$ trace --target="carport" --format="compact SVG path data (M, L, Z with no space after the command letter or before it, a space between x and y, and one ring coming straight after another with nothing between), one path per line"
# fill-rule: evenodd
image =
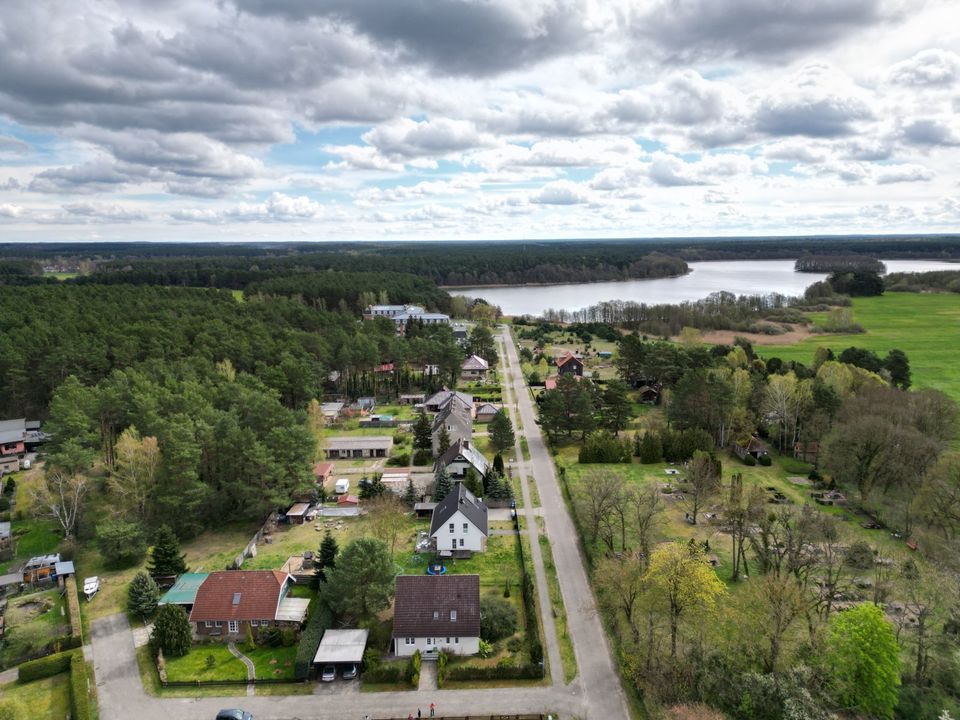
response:
M354 665L359 666L364 654L368 636L368 631L364 629L327 629L324 634L315 656L314 663L318 669L326 665L334 665L340 672L345 666Z

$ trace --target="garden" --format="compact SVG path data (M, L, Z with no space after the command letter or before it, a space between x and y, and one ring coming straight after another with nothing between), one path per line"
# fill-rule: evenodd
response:
M42 654L54 643L70 635L70 625L65 606L65 598L61 596L58 588L19 596L10 599L3 617L5 629L0 657L0 665L7 667L17 664L23 660Z

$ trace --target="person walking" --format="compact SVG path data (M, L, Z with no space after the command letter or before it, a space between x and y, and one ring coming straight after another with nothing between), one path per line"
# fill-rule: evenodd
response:
M431 718L435 717L435 707L436 707L434 703L430 703L430 716Z
M417 716L418 720L419 720L422 718L422 714L421 709L418 708Z

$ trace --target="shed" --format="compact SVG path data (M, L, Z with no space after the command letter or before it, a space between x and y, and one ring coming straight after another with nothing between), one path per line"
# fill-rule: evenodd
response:
M414 511L417 517L422 518L428 518L432 516L434 510L438 503L432 502L419 502L414 504Z
M203 582L207 579L208 573L182 573L176 582L159 600L159 605L171 604L184 606L188 611L193 605L198 591Z
M341 495L337 500L337 506L355 506L359 504L359 500L357 496L351 495Z
M286 512L286 516L290 521L302 525L305 520L311 504L302 502L292 505Z
M359 664L362 660L368 637L368 631L364 629L327 629L323 636L314 658L314 664L325 665Z
M318 483L323 484L332 475L334 468L334 464L330 462L317 462L314 467L314 475Z
M75 569L73 561L61 561L54 564L55 572L58 577L75 575Z

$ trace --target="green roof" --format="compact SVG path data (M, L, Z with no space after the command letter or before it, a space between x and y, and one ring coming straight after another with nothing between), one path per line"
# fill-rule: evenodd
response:
M209 575L206 573L183 573L174 584L161 598L159 602L160 605L168 604L189 605L194 604L199 588Z

